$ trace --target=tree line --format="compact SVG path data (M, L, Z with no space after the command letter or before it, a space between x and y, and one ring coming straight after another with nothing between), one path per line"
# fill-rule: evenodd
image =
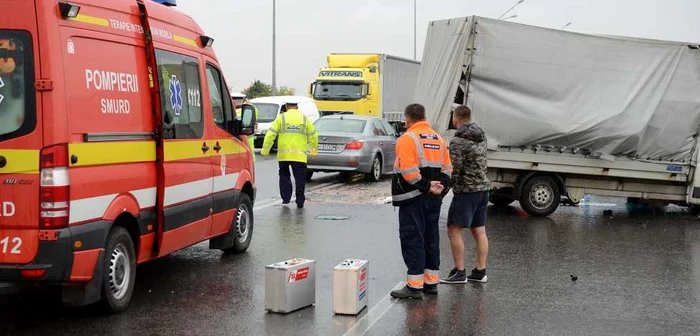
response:
M252 99L260 97L266 97L275 95L280 96L291 96L295 95L295 89L286 86L282 86L277 88L276 93L273 93L273 86L264 82L260 80L255 80L246 88L242 92L248 99Z

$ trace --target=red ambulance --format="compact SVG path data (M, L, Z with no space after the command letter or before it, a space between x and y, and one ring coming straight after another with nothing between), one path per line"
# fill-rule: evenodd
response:
M209 239L209 247L230 252L244 252L252 240L255 187L254 163L246 137L253 132L255 120L253 106L245 106L240 116L236 116L223 74L211 46L213 42L192 19L171 7L173 0L2 0L0 15L0 291L13 292L29 284L49 284L60 288L65 305L84 305L101 301L110 312L125 310L131 299L137 265Z

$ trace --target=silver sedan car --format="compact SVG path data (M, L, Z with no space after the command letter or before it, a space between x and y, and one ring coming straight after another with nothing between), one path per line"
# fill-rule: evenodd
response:
M369 181L378 181L382 175L392 173L396 155L395 150L398 135L392 126L387 122L380 118L349 115L333 115L322 117L314 123L319 136L318 156L314 157L309 156L307 178L311 179L313 172L329 172L364 173Z

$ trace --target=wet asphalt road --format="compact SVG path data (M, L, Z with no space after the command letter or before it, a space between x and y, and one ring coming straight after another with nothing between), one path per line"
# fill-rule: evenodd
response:
M265 157L260 155L260 151L258 148L256 156L256 180L257 186L256 203L263 204L279 198L279 192L278 183L279 185L278 174L279 168L276 160L275 153L273 153L269 156ZM311 188L323 184L338 182L337 175L339 174L316 173L312 181L307 184L307 188Z
M127 313L104 317L92 307L70 309L47 303L42 293L0 298L0 335L325 335L342 335L348 331L357 335L509 335L513 334L552 335L659 335L696 335L700 333L700 219L677 208L651 210L624 204L623 200L593 198L594 204L562 208L548 218L530 218L518 207L490 208L488 229L491 245L487 284L440 286L440 296L421 301L401 302L387 299L386 294L404 278L405 270L400 254L395 210L389 205L363 204L371 190L381 194L389 184L385 181L375 185L358 182L343 186L331 186L310 193L311 202L304 211L273 205L257 210L253 242L249 251L241 255L224 255L201 244L139 267L133 302ZM312 258L317 261L317 306L286 315L264 313L264 265L292 257ZM358 317L335 317L332 312L332 267L346 258L365 258L370 260L369 308ZM442 216L442 245L443 274L453 267ZM315 219L320 214L349 215L350 220L330 221ZM603 216L603 210L613 209L613 216ZM571 281L570 274L578 275L578 282ZM474 256L469 249L469 264ZM361 197L347 197L358 192Z

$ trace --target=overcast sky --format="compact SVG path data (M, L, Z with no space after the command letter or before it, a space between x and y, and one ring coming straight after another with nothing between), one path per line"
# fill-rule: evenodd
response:
M298 94L306 94L308 84L313 82L317 70L325 65L325 58L328 53L384 53L413 58L413 0L277 0L277 85L294 87ZM695 42L700 42L700 0L526 0L508 15L519 15L511 21L558 29L571 22L568 30L582 32ZM225 73L228 84L236 90L242 90L257 78L271 84L272 42L272 0L178 0L178 8L192 16L215 41L214 47ZM417 0L418 58L421 58L428 22L435 20L474 15L497 18L518 0Z

